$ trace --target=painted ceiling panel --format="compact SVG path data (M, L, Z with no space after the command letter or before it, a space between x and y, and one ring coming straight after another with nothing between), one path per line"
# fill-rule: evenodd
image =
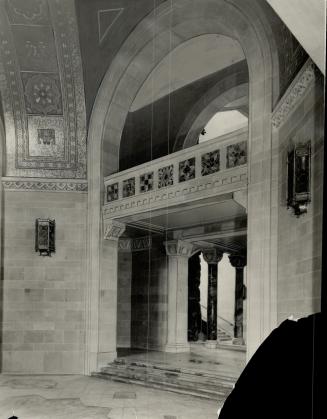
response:
M0 57L1 95L3 103L6 137L7 163L6 176L17 176L69 178L86 178L86 123L84 90L74 0L66 0L0 0L1 53Z

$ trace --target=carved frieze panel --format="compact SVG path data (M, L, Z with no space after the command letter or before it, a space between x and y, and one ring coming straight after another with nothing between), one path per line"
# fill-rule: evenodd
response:
M153 190L154 182L154 172L148 172L150 173L146 173L140 176L140 191L141 193L146 192Z
M272 124L273 128L278 129L282 126L289 116L297 107L300 103L304 96L311 87L314 82L316 69L314 64L310 58L302 68L285 93L277 105L273 113L272 120Z
M85 105L81 63L74 0L28 0L7 0L0 3L0 35L1 41L0 50L2 65L0 67L1 91L6 126L7 176L37 176L59 178L86 178L86 128Z
M205 176L219 171L220 169L220 150L216 150L202 155L201 164L201 172L202 176Z
M158 188L161 188L173 185L174 181L174 166L172 165L168 165L170 166L163 167L158 170Z
M118 200L119 196L119 184L117 183L113 183L115 184L108 185L107 188L107 202L111 202L117 200Z
M26 180L26 178L21 178L13 177L15 178L6 177L2 179L2 186L4 190L9 191L27 191L50 192L73 192L86 193L88 189L88 185L86 181L82 180L75 180L53 179L42 179L42 180L33 178Z
M123 198L124 198L136 195L135 194L135 177L134 177L123 181Z
M148 250L152 247L152 237L150 236L143 236L145 237L140 237L132 239L128 238L124 238L119 240L119 250L124 251L132 252Z
M190 158L179 163L179 182L183 182L195 178L195 158Z
M236 144L233 144L227 147L227 158L226 167L229 168L233 168L247 163L247 143L248 142L244 141Z

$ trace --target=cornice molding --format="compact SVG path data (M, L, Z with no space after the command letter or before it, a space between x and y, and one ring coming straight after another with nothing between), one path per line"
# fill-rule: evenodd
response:
M275 129L279 129L283 125L289 114L291 114L296 107L300 102L305 94L311 86L315 78L315 65L310 58L302 68L285 93L277 105L272 115L272 127Z
M2 186L5 191L27 191L50 192L72 192L87 193L88 189L88 183L86 180L66 179L56 179L34 178L3 177L1 180Z

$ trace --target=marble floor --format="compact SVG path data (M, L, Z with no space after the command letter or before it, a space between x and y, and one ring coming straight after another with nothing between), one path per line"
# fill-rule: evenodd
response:
M211 419L217 418L217 411L219 404L214 401L210 401L129 384L116 383L92 377L80 376L37 376L7 375L1 374L0 379L0 419L7 419L14 414L20 419L63 419L67 417L74 419Z
M238 378L245 366L246 362L246 352L237 350L227 349L207 349L204 344L196 343L192 343L190 353L170 353L154 351L123 349L118 349L118 358L125 358L130 362L137 361L161 366L171 368L176 368L184 370L191 370L199 372L208 372L236 379Z

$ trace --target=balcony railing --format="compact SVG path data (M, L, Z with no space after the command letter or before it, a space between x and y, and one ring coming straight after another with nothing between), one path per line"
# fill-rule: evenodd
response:
M105 190L104 219L117 218L144 211L157 209L204 198L241 189L247 185L247 157L248 129L243 129L177 152L169 155L109 176L105 178Z

